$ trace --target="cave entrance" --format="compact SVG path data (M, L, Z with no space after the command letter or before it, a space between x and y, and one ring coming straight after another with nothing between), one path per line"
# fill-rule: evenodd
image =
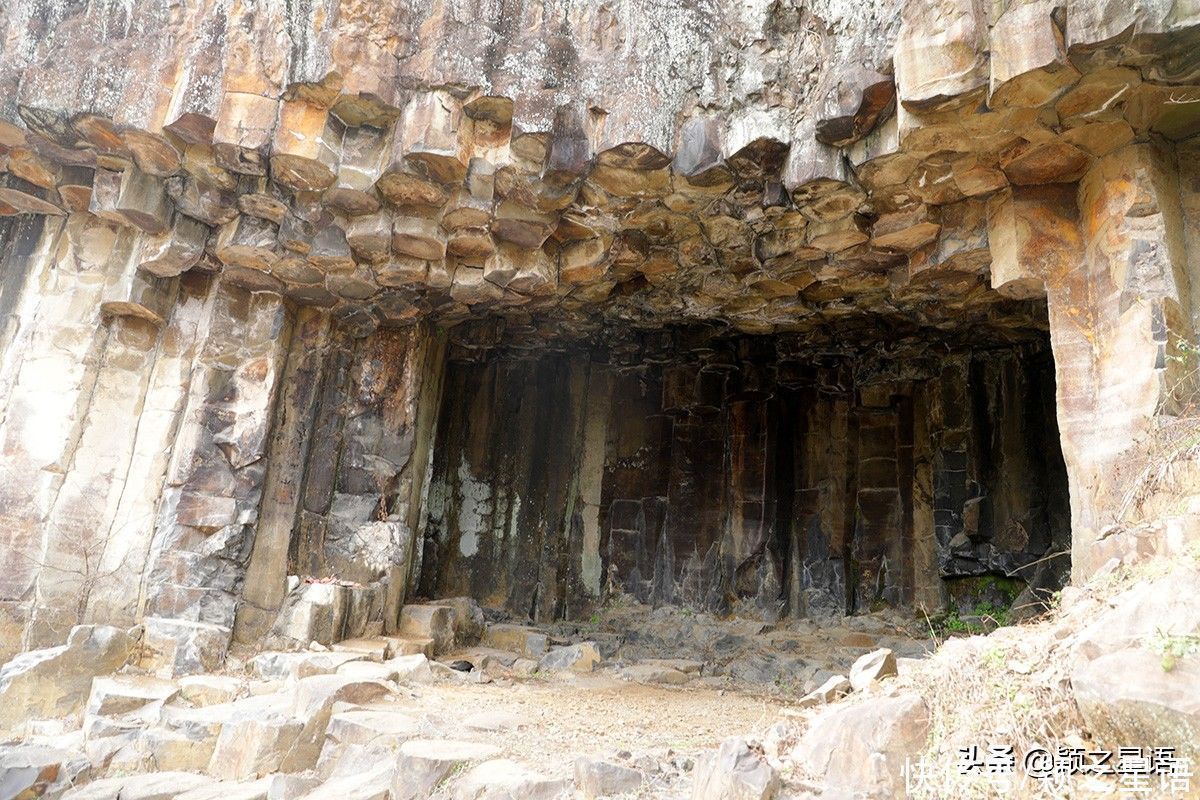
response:
M797 334L747 335L696 325L646 331L608 329L578 342L533 350L463 334L448 354L422 538L418 591L426 596L470 595L482 604L539 621L583 618L598 604L622 593L650 605L669 604L765 617L832 617L893 607L1005 618L1008 608L1058 588L1069 574L1070 525L1066 475L1056 427L1053 361L1045 329L1019 336L886 336L852 346Z

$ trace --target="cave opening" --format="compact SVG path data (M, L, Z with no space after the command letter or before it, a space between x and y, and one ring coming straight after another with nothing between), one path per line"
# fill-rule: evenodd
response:
M1056 422L1054 366L1046 327L896 330L880 320L862 320L817 339L809 332L746 333L707 323L648 328L609 324L586 335L532 346L493 328L451 331L415 572L418 594L429 597L471 596L488 608L540 622L582 619L618 596L656 607L667 605L776 621L785 618L829 619L890 608L1002 623L1034 609L1069 577L1070 523L1067 482Z

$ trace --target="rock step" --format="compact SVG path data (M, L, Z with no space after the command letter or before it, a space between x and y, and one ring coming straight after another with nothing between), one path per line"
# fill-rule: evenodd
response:
M153 772L138 775L120 776L98 780L81 787L69 790L62 795L62 800L113 800L117 798L124 800L174 800L180 795L195 789L211 786L214 782L211 777L185 772Z
M0 747L0 796L11 798L55 797L77 780L87 780L92 765L84 754L76 751L31 744L17 744Z
M367 638L353 638L342 640L331 645L330 649L335 652L341 652L361 654L375 661L382 661L391 657L393 653L393 646L391 641L383 636Z
M507 759L492 759L479 764L454 781L449 790L452 800L505 800L509 798L520 798L524 800L556 800L566 795L570 788L570 781L563 779L552 779L539 774L522 765Z
M178 795L173 800L271 800L271 788L273 781L272 776L248 782L217 782L195 788Z
M391 785L392 800L422 800L430 796L431 792L456 769L499 757L500 749L494 745L442 739L415 739L401 744Z
M472 645L478 642L486 625L482 610L472 598L458 597L432 601L420 604L408 604L401 609L400 621L395 639L408 642L409 653L420 652L431 658L447 652L454 648ZM415 649L418 643L430 645Z
M549 647L549 638L545 633L535 628L512 624L502 623L488 626L483 638L483 644L490 647L511 652L535 660L541 659L547 652Z

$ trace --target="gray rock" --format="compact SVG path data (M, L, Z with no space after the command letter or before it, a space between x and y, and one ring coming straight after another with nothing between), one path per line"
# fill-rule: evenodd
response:
M881 648L864 655L857 659L851 668L849 678L851 686L855 691L861 691L877 681L898 675L896 659L892 651L886 648Z
M830 677L819 687L806 695L799 701L799 706L805 707L831 703L844 696L850 692L852 687L850 682L845 676L837 675Z
M1175 747L1179 757L1200 758L1200 652L1191 643L1200 626L1200 572L1191 568L1178 568L1171 573L1138 584L1110 601L1108 608L1078 634L1072 652L1071 685L1089 732L1104 746L1115 749L1132 741L1156 741L1156 746Z
M63 795L63 800L155 800L173 800L179 795L198 788L209 786L215 782L210 777L184 772L154 772L138 775L113 777L93 782L77 789L72 789Z
M415 739L401 745L396 763L391 786L392 800L422 800L455 769L494 758L499 755L499 748L488 744L447 740Z
M552 649L539 661L539 669L543 671L571 670L577 672L591 672L602 659L593 642L584 642Z
M527 658L540 659L548 650L549 641L546 634L534 628L524 626L508 624L489 625L484 635L483 642L487 646L516 653Z
M405 605L401 612L398 633L403 637L432 639L435 654L445 652L454 645L456 638L454 623L455 619L454 609L448 606L430 605Z
M1071 673L1071 686L1088 731L1100 744L1115 749L1133 741L1158 742L1155 746L1174 747L1180 757L1193 758L1200 749L1200 656L1183 657L1169 672L1163 669L1161 656L1152 652L1130 648L1098 657Z
M455 597L432 601L431 605L443 605L451 608L453 615L452 625L454 630L455 644L461 647L473 645L480 641L486 629L486 621L482 610L473 598L465 597Z
M591 800L612 795L635 792L640 786L644 777L640 771L617 764L589 757L582 757L575 760L574 771L576 788L582 793L584 800Z
M226 707L212 707L205 709L202 719L194 720L194 724L201 724L204 718L218 725L219 733L208 769L210 774L222 780L243 780L279 770L288 756L295 751L304 729L304 723L293 715L290 698L282 695L266 695L237 700Z
M433 680L433 674L430 661L424 654L415 654L413 655L398 656L387 661L384 665L395 672L395 680L403 684L416 683L427 683Z
M238 695L242 688L242 681L232 676L210 675L197 675L183 677L179 682L180 694L183 699L194 706L200 707L230 702Z
M272 778L268 777L254 781L238 783L220 782L195 788L178 795L173 800L267 800Z
M300 583L287 595L271 636L278 641L280 647L297 646L304 647L314 640L328 646L342 637L350 604L350 593L348 588L335 583Z
M389 786L392 777L393 767L389 759L384 758L382 764L378 756L374 767L357 770L350 774L338 775L314 787L307 793L300 796L300 800L367 800L389 800Z
M705 754L696 762L693 781L692 800L727 800L732 797L741 800L769 800L775 796L781 786L779 776L760 751L751 747L746 740L739 737L730 737L723 741L718 750Z
M628 680L643 683L656 683L668 685L681 685L689 682L694 678L694 673L688 673L665 664L649 662L641 662L621 669L621 675Z
M217 671L223 666L231 636L231 629L223 626L187 620L150 617L143 621L144 631L139 665L162 678L169 678Z
M792 755L809 773L818 777L827 789L875 798L889 798L903 795L904 781L902 771L906 758L916 755L925 747L929 726L928 708L920 695L910 693L891 698L882 698L830 709L814 720Z

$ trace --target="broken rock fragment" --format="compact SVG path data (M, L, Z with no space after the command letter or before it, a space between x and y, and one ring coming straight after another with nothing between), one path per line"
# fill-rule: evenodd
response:
M864 655L857 659L850 669L849 681L854 691L861 691L873 684L885 678L897 675L897 665L895 656L889 648L881 648Z
M751 746L746 740L739 737L730 737L723 741L719 748L700 757L696 762L693 780L692 800L725 800L729 798L744 798L748 800L770 800L775 797L780 787L780 780L776 771L766 760L761 749Z

